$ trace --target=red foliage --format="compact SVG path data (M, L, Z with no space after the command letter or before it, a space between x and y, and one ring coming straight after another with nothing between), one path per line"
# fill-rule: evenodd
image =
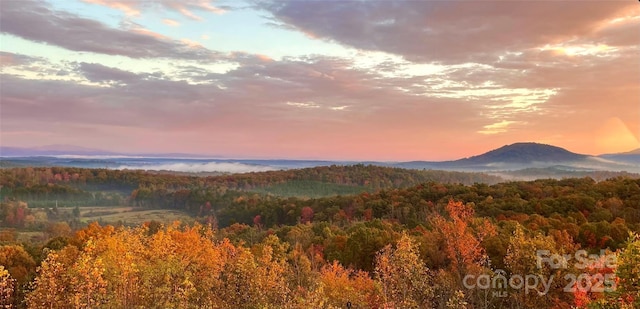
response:
M258 227L259 228L263 227L262 226L261 217L261 215L256 215L253 219L254 226Z
M363 214L365 221L371 221L373 217L373 214L372 209L368 208L369 209L364 210Z
M309 223L313 219L314 213L313 209L311 207L305 206L307 207L303 207L301 211L301 223Z

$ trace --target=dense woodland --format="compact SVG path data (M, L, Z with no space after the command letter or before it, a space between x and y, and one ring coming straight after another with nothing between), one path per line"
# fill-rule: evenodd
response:
M484 174L409 170L357 165L204 177L99 169L55 168L21 168L0 170L0 225L0 306L23 308L346 308L348 302L354 308L638 308L640 301L640 179L620 176L599 181L588 178L503 182L497 177ZM129 205L137 209L173 209L192 214L197 224L149 222L141 226L82 224L76 216L65 218L56 214L56 205L76 207ZM469 288L464 282L469 276L491 278L529 275L554 279L544 296L544 282L535 282L529 290L515 287ZM536 264L536 250L548 250L549 254L573 254L582 250L595 255L585 269L572 262L560 268ZM41 231L44 237L20 241L19 233ZM616 263L606 263L606 257L617 256Z

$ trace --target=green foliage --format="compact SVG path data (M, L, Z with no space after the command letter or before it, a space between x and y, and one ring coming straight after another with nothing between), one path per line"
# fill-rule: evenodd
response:
M636 307L640 307L640 236L637 234L630 234L628 241L618 257L618 267L616 271L616 275L619 279L616 292L619 298L626 300L631 303Z

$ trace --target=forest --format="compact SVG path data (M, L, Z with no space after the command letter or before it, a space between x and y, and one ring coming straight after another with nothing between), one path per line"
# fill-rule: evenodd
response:
M614 175L607 179L579 178L509 181L487 174L352 165L202 177L127 170L32 167L0 169L0 308L570 308L639 308L640 296L640 178ZM181 213L188 221L168 216L137 222L127 215ZM118 217L108 215L124 208Z

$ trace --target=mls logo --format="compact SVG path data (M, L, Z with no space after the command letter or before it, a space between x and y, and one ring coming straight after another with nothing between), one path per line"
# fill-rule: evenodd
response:
M504 298L508 296L508 295L507 291L493 291L492 294L493 297L502 298Z

